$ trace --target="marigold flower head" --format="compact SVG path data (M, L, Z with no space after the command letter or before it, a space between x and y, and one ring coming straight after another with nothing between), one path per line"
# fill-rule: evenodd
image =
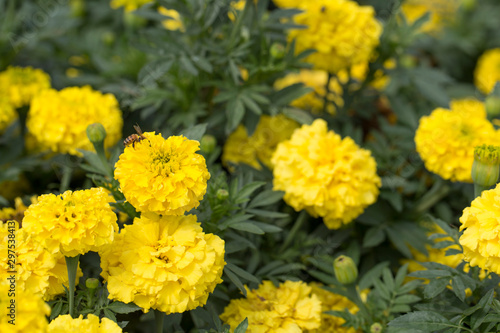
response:
M496 83L500 81L500 48L491 49L484 52L478 60L474 73L474 82L476 86L482 93L486 95L492 92L494 87Z
M280 143L272 159L274 166L273 189L285 191L284 200L297 211L305 209L312 215L323 217L326 226L331 229L337 229L350 222L362 213L367 206L375 202L381 185L381 181L376 172L376 163L370 151L360 148L349 136L343 139L332 131L328 131L326 121L317 118L312 125L304 125L299 129L295 131L290 140Z
M73 318L69 315L61 315L54 319L48 326L47 333L60 333L75 332L98 333L121 333L122 329L113 321L107 318L102 318L100 321L99 317L92 314L89 314L86 319L83 319L83 315L81 315L77 318Z
M438 32L448 23L453 19L459 7L461 0L406 0L402 5L401 9L410 24L414 22L428 12L429 12L430 16L429 20L421 27L421 32Z
M474 156L474 147L483 144L500 145L500 134L496 132L492 124L487 119L483 102L471 99L454 100L450 104L450 110L442 108L437 108L428 116L422 117L415 135L416 148L424 162L426 168L444 178L453 181L472 182L471 173Z
M171 136L165 139L159 134L148 132L143 134L147 138L126 147L115 166L115 178L119 181L121 190L127 200L138 210L142 212L152 212L164 215L181 215L190 210L197 207L206 192L207 182L210 177L204 157L196 153L199 149L199 141L189 140L183 136Z
M35 138L39 145L54 152L67 153L80 156L82 154L76 149L94 150L93 146L87 137L86 130L88 125L98 122L102 124L106 130L107 134L104 144L105 148L110 147L117 143L120 138L123 124L122 115L115 97L111 94L103 94L99 91L95 91L89 86L83 87L69 87L59 91L48 89L41 92L32 101L27 120L27 128Z
M43 90L50 88L50 78L48 74L41 70L30 67L15 67L9 66L6 71L0 72L0 90L8 99L11 104L16 108L28 105L36 94Z
M298 8L305 11L293 17L294 23L307 26L307 29L291 29L287 38L296 42L295 48L298 53L310 49L318 51L305 58L305 61L312 63L315 69L319 69L334 73L358 63L368 61L371 57L374 49L379 43L379 38L382 32L382 26L375 18L375 10L369 6L359 6L355 1L347 0L318 0L314 1L302 1Z
M19 333L31 332L36 333L45 333L48 326L48 322L46 316L49 316L51 311L49 305L44 302L40 296L33 294L15 286L15 282L11 279L6 278L10 276L2 275L0 282L0 307L2 310L2 314L0 317L0 332ZM8 291L13 283L15 290L15 298ZM15 309L13 313L9 307L13 299L15 300ZM14 320L15 325L10 321Z
M311 293L312 288L302 281L297 282L289 281L282 283L277 287L270 281L263 281L258 289L250 290L246 287L247 291L247 298L233 299L220 316L223 321L230 325L232 333L241 321L248 317L248 333L272 333L301 332L304 330L310 330L318 328L321 322L321 303L316 295Z
M281 114L276 116L272 116L262 115L256 128L253 134L249 137L245 127L241 125L229 136L223 148L222 161L226 166L229 163L239 164L244 163L251 166L256 169L261 170L260 161L269 168L272 169L271 157L279 143L290 138L294 130L299 127L298 123Z
M158 10L160 14L164 15L169 17L169 18L163 21L162 24L167 30L176 31L174 30L185 31L185 28L182 20L180 14L176 10L168 9L164 7L160 7Z
M15 204L14 208L10 207L8 207L0 209L0 221L6 222L8 220L14 220L21 224L24 216L24 212L25 212L27 208L20 197L16 197L18 198L15 198ZM38 197L35 196L31 197L31 203L35 203L37 202L37 198Z
M463 214L460 219L461 225L460 230L464 231L459 241L463 248L463 252L465 261L469 262L471 266L475 266L500 274L500 240L497 230L500 230L500 183L494 189L483 191L481 196L472 201L471 206L464 209Z
M322 285L318 283L313 282L308 284L312 289L312 294L316 295L321 302L321 326L316 329L307 331L311 333L355 333L360 332L351 327L347 327L343 326L345 322L343 318L324 313L327 311L343 311L346 309L353 314L357 313L359 309L355 304L345 297L331 292L322 288Z
M103 188L92 188L87 190L73 191L67 191L60 195L48 194L38 197L38 202L29 206L25 213L23 221L23 228L46 247L51 254L60 252L67 257L72 257L91 251L98 251L102 246L113 242L115 234L118 230L117 219L109 204L109 196Z
M144 5L148 3L153 2L153 0L111 0L110 4L111 8L116 9L120 7L125 7L125 11L128 12L133 11Z
M0 95L0 134L18 118L18 115L14 107L9 101L7 97L1 97Z
M107 280L110 299L114 299L127 303L133 302L142 308L145 313L151 308L166 313L181 313L205 304L209 295L222 280L221 277L224 265L224 241L215 235L204 233L195 215L179 216L161 216L152 214L147 217L136 218L133 224L124 227L114 243L101 252L102 276Z
M65 292L63 285L68 286L68 275L64 256L60 253L56 254L51 254L36 240L22 228L17 229L17 222L13 221L0 222L0 250L0 275L7 276L9 271L15 271L16 287L37 295L47 301L52 300L55 296ZM15 239L16 266L13 268L8 265L8 243L10 230L15 230ZM78 285L78 278L83 275L80 269L78 269L76 283Z

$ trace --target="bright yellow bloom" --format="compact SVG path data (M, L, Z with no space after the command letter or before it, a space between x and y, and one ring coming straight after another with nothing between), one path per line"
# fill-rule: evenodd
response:
M111 0L110 4L111 8L116 9L120 7L125 7L125 11L129 12L133 11L142 6L153 1L154 0Z
M73 319L70 315L61 315L54 319L48 326L47 333L63 333L74 332L97 333L121 333L122 329L113 321L107 318L103 318L99 321L99 317L92 314L89 314L87 318L83 320L83 315Z
M15 297L8 294L11 287L11 280L7 279L8 276L2 275L0 282L0 307L2 310L0 317L0 332L13 333L45 333L47 329L48 323L46 316L50 315L51 309L40 297L24 290L14 285L15 291ZM11 300L15 300L15 311L13 314L8 307L12 307ZM9 323L12 319L14 321ZM14 316L8 316L12 314Z
M18 198L15 198L15 206L14 208L8 207L0 209L0 221L15 220L19 223L21 224L25 212L27 208L20 197L16 197ZM36 195L31 198L31 203L36 203L37 201ZM3 182L2 185L4 184Z
M474 147L484 144L500 145L500 134L496 132L493 126L486 118L484 103L473 99L454 100L450 104L451 110L440 108L435 109L429 116L425 116L420 119L420 123L415 135L416 148L424 162L426 168L444 178L453 181L472 182L471 171L474 158Z
M27 128L32 133L39 145L54 152L67 153L80 156L82 154L76 150L81 149L93 151L94 149L86 134L87 125L98 122L102 124L106 130L107 134L104 144L106 149L117 143L120 138L123 124L122 115L115 97L111 94L103 94L99 91L95 91L89 86L84 87L69 87L58 91L51 89L46 90L37 95L32 101L27 120Z
M177 30L181 31L185 31L184 25L181 18L180 13L175 10L171 10L164 7L160 7L159 10L158 10L160 14L170 17L170 18L163 21L162 24L167 30L171 30L173 31Z
M346 327L342 326L345 322L345 320L339 317L324 313L327 311L343 311L347 308L350 313L354 314L358 312L358 307L348 299L345 297L331 292L321 288L321 284L313 282L308 285L312 287L312 293L316 295L321 302L321 326L317 329L309 331L307 332L312 333L353 333L360 332L351 327Z
M317 118L312 125L303 125L300 129L295 131L290 140L280 143L272 159L274 166L273 189L285 191L284 200L297 211L305 209L312 215L323 217L326 226L331 229L337 229L350 222L362 213L367 206L375 202L377 198L381 181L376 172L376 163L369 150L361 149L349 136L343 139L332 131L328 131L326 121Z
M89 251L98 251L102 246L112 243L118 228L116 215L110 207L108 195L103 188L92 188L87 190L73 191L67 191L60 195L48 194L38 197L38 203L31 205L25 212L23 223L23 228L46 247L50 253L54 254L59 252L68 257L73 257L79 254L84 254Z
M314 1L304 1L299 4L299 8L305 11L293 17L294 23L307 26L307 28L290 30L288 38L296 41L296 52L300 52L314 48L317 52L305 58L306 61L312 63L315 69L319 69L334 73L370 59L374 49L379 43L379 38L382 32L382 26L375 18L375 10L369 6L359 6L355 1L347 0L318 0Z
M465 261L469 262L471 266L475 266L500 274L500 240L497 230L500 230L500 183L494 189L483 191L481 196L472 201L471 206L464 209L463 214L460 219L461 224L460 231L464 231L459 241L463 248Z
M232 163L237 164L244 163L251 166L256 169L261 170L260 161L269 168L272 169L271 158L279 143L290 138L294 130L299 127L298 123L281 114L273 117L265 115L262 115L256 128L253 134L249 137L244 126L240 125L228 138L223 148L222 161L225 165Z
M8 67L8 69L0 73L0 88L1 94L7 97L12 105L17 108L30 104L33 97L43 90L50 88L50 78L48 74L39 69L34 69L31 67Z
M18 118L18 115L14 107L9 101L10 100L6 97L1 97L0 95L0 133L2 132Z
M181 215L190 210L197 207L206 192L207 182L210 177L204 157L196 153L199 149L199 141L189 140L183 136L174 136L164 139L161 134L156 134L152 131L143 134L147 139L126 147L115 166L115 178L119 181L121 189L126 199L138 210L142 212L149 211L164 215Z
M8 276L8 271L16 270L16 287L37 295L47 301L52 300L55 296L65 292L63 285L68 286L68 275L64 256L60 253L56 254L51 254L37 241L22 228L18 229L16 221L8 221L4 223L0 222L0 250L0 276ZM9 267L8 262L8 244L9 234L15 234L15 243L16 263L15 268ZM84 274L78 268L76 283L78 285L78 278ZM13 231L15 228L16 232L9 232L9 230Z
M280 284L279 287L275 287L271 281L263 281L258 289L250 290L246 287L247 291L247 298L233 299L220 316L222 320L231 326L230 332L233 332L237 325L246 318L248 318L248 333L299 333L305 330L312 330L320 327L321 317L321 303L316 295L311 293L312 288L302 281L297 282L289 281Z
M110 299L114 299L127 303L132 302L143 308L144 312L154 309L167 313L181 313L205 304L209 295L222 280L221 277L224 265L224 241L215 235L204 233L195 215L179 216L161 216L154 214L135 219L133 225L126 225L113 244L107 247L101 254L102 276L107 280Z
M274 86L275 89L279 90L297 83L302 83L306 87L312 88L312 91L294 100L290 104L291 106L316 113L322 113L326 91L325 87L328 80L328 75L327 71L302 69L299 73L291 73L282 78L275 81ZM332 78L329 83L328 100L333 101L333 105L330 101L327 105L326 111L331 114L335 114L336 110L335 106L342 107L344 103L342 96L343 90L337 79Z
M453 19L459 7L461 0L406 0L402 5L401 9L410 24L414 22L428 12L430 13L430 19L421 27L421 31L426 32L435 32L439 31L448 23Z
M496 83L500 81L500 47L495 49L491 49L483 53L478 60L477 65L475 69L474 76L474 81L476 86L482 93L486 95L491 93Z

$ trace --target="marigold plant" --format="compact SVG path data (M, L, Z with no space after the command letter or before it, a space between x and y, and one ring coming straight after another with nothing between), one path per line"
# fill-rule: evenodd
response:
M31 67L19 67L9 66L6 71L0 72L0 96L2 95L6 96L12 105L17 108L28 105L34 97L36 95L40 92L51 87L49 75L40 69L35 69Z

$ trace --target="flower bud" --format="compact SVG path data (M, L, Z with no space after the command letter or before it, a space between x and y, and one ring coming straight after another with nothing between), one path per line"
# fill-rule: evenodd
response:
M70 1L71 15L73 17L83 17L85 14L86 9L85 7L86 5L84 1L82 0L72 0Z
M495 117L499 115L500 115L500 97L495 95L489 95L485 100L485 105L486 111L489 117Z
M217 141L215 137L211 135L204 135L201 139L200 144L200 148L203 153L207 153L208 154L214 151L215 148L217 144Z
M229 195L228 191L224 189L219 189L216 194L217 198L218 199L222 201L227 199Z
M87 135L90 141L94 144L103 142L106 137L106 131L103 125L99 123L95 123L88 125L88 126L86 130L87 134Z
M467 11L471 11L475 8L476 4L476 0L462 0L462 4L463 8Z
M498 146L486 145L476 146L474 152L474 160L471 175L473 180L475 184L485 187L489 187L496 184L499 176L500 156L500 147Z
M377 323L372 324L370 328L370 333L379 333L383 331L383 328L381 324L377 322Z
M335 259L333 265L335 275L337 280L341 283L345 285L353 283L358 278L358 272L357 267L354 262L349 256L341 255Z
M276 59L280 59L284 57L285 53L285 48L283 44L279 43L274 43L271 45L270 52L271 56Z
M85 283L86 287L89 289L97 289L99 286L99 280L95 278L88 278Z

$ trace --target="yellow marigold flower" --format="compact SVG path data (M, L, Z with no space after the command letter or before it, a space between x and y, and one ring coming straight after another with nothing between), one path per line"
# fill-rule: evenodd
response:
M318 51L304 59L312 64L315 69L325 70L331 73L335 73L342 69L348 68L355 64L368 61L372 55L373 50L379 44L379 37L382 32L382 26L375 18L375 10L369 6L359 6L355 1L347 0L318 0L301 2L299 8L305 11L293 17L294 23L307 26L307 29L294 29L289 32L289 40L296 40L296 53L311 49Z
M61 252L64 256L71 257L91 251L97 251L103 246L112 242L118 229L116 214L112 210L109 204L109 196L103 188L92 188L87 190L73 191L67 191L60 195L48 194L38 197L38 202L29 206L25 213L23 221L23 228L46 247L51 254Z
M180 15L176 10L171 10L164 7L160 7L158 11L159 11L160 14L170 17L170 18L163 21L162 24L167 30L171 30L173 31L177 30L181 31L185 31L184 25Z
M328 80L328 73L321 70L313 70L303 69L298 73L291 73L282 78L277 80L274 84L275 89L279 90L297 83L301 83L314 90L294 100L289 104L292 106L309 111L313 113L322 113L326 91L325 87ZM328 103L326 111L331 114L335 114L336 110L335 106L342 107L344 103L342 96L343 89L337 80L338 79L332 78L329 83L328 100L333 102L335 104Z
M247 298L233 299L220 316L223 321L230 325L232 333L237 325L246 318L248 318L248 333L276 333L301 332L304 330L311 330L319 327L321 320L321 303L316 295L311 293L312 288L302 281L297 282L289 281L280 284L279 287L275 287L271 281L263 281L258 289L250 290L246 287L247 291Z
M474 81L476 86L482 93L486 95L491 93L496 83L500 81L500 48L496 48L484 52L478 60L477 65L475 69L474 76Z
M14 281L9 276L3 275L0 281L0 307L2 310L2 314L0 317L0 332L19 333L23 333L27 332L34 333L45 333L47 329L48 323L46 316L50 315L51 309L40 297L24 290L14 285L15 293L15 297L9 290ZM12 300L15 300L15 306L12 305ZM14 306L15 310L12 309Z
M369 150L361 149L349 136L343 139L332 131L328 131L326 121L317 118L312 125L303 125L300 129L295 131L290 140L280 143L272 159L274 166L274 172L273 189L285 191L284 200L297 211L305 209L312 215L323 217L326 226L331 229L337 229L350 222L362 213L367 206L375 202L381 185L381 181L376 172L376 163Z
M360 332L351 327L342 326L346 321L342 318L324 313L327 311L341 311L348 309L353 314L357 313L359 310L357 306L345 297L331 292L320 287L323 285L313 282L308 284L312 289L312 293L316 295L321 302L321 325L318 329L307 331L313 333L355 333Z
M22 223L22 220L24 216L24 212L25 212L27 208L20 197L16 197L18 198L15 198L15 204L14 208L8 207L1 209L0 210L0 221L15 220L20 224ZM37 200L36 196L32 196L34 197L31 197L31 203L35 203L38 201ZM3 182L2 185L4 184Z
M69 315L61 315L54 319L48 326L47 333L62 333L75 332L98 333L121 333L122 329L113 321L107 318L103 318L99 321L99 317L90 313L85 320L81 314L78 318L73 318Z
M215 235L204 233L195 215L179 216L161 216L151 213L149 217L136 218L133 224L124 227L114 243L101 252L101 258L102 276L107 280L110 299L114 299L127 303L133 302L142 308L145 313L151 308L167 313L181 313L205 304L209 295L222 280L221 277L224 265L224 241Z
M409 23L413 23L414 22L428 12L430 13L430 18L421 28L421 32L438 32L448 23L452 20L458 10L461 0L406 0L402 5L401 9Z
M103 94L99 91L95 91L89 86L84 87L69 87L58 91L51 89L45 90L36 96L32 101L27 120L27 129L32 133L39 145L56 152L77 155L82 155L76 149L81 149L93 151L94 149L86 134L87 125L98 122L102 124L106 130L107 134L104 144L105 148L113 146L120 139L123 122L122 115L115 97L111 94Z
M8 98L0 96L0 134L18 118L18 115L14 107L10 102Z
M57 295L65 293L64 285L68 286L68 275L64 256L60 253L56 254L51 254L36 240L22 228L18 229L16 221L8 221L4 223L0 222L0 250L0 276L8 276L8 271L16 271L16 287L37 295L48 301L53 299ZM16 264L14 269L8 265L8 244L9 236L15 228L15 241ZM78 285L78 278L84 274L78 268L76 283Z
M125 7L125 11L128 12L133 11L142 6L153 1L154 0L111 0L110 4L111 8L116 9L120 7Z
M29 104L35 95L41 91L50 88L50 78L48 74L41 70L30 67L11 67L0 73L0 90L9 100L12 105L17 108Z
M126 147L115 166L115 178L119 181L121 189L126 199L138 210L142 212L152 212L164 215L181 215L190 210L197 207L206 192L207 182L210 177L204 157L196 153L199 149L199 141L189 140L183 136L174 136L164 139L161 134L156 134L152 131L143 134L147 139Z
M237 164L244 163L251 166L256 169L260 170L261 166L258 161L260 161L269 168L272 169L271 158L279 143L290 138L294 130L299 127L298 123L281 114L273 117L266 115L262 115L256 128L253 134L249 137L244 126L240 125L228 138L223 148L222 161L226 166L230 163Z
M426 168L444 178L453 181L472 182L471 171L474 158L474 147L483 144L500 145L500 135L495 130L493 126L487 119L484 103L473 99L454 100L450 104L450 110L442 108L437 108L428 116L422 117L415 135L416 148L424 162Z
M483 191L481 196L472 201L471 206L464 209L463 214L460 219L461 225L460 230L464 231L459 241L463 248L465 261L469 262L471 266L475 266L500 274L500 243L497 231L500 227L500 183L494 189Z

